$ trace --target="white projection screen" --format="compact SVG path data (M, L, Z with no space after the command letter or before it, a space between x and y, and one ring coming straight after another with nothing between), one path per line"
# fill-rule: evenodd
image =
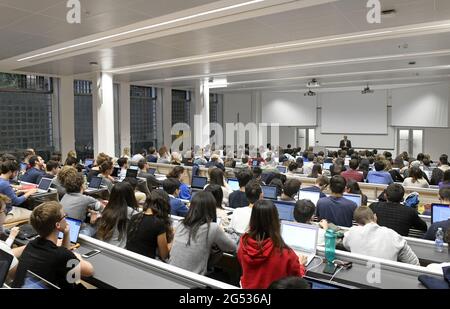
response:
M438 84L434 85L395 89L392 90L392 125L396 126L431 127L448 127L449 103L449 84Z
M317 126L317 97L306 97L301 93L266 92L262 92L261 96L262 106L262 123L278 123L282 126Z
M321 134L388 134L387 113L387 90L380 90L370 94L362 94L358 91L347 92L321 93L319 96L319 103L322 108L321 113Z

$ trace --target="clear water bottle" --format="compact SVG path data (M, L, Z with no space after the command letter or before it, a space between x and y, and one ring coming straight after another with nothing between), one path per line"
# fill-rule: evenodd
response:
M332 229L328 229L326 232L325 237L325 257L327 261L328 264L332 264L335 259L336 238L336 233Z
M441 227L439 227L437 233L436 231L435 246L437 252L443 252L444 250L444 235L443 231Z

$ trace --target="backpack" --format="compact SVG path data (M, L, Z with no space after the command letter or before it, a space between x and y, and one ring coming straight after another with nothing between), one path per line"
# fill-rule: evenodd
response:
M404 202L404 205L411 208L417 208L417 205L418 207L420 201L419 198L419 193L415 192L411 192L406 198Z

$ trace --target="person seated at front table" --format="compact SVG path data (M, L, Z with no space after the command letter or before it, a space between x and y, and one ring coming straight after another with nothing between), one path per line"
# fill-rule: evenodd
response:
M298 193L301 186L301 181L297 179L292 178L287 180L286 181L283 185L283 189L280 200L285 201L295 201L295 197L299 194Z
M358 225L351 227L349 231L345 232L343 242L344 247L353 253L366 255L384 259L406 263L419 266L419 261L416 255L411 249L403 237L393 230L386 227L379 226L377 223L377 217L369 207L361 206L355 210L354 219Z
M78 282L71 283L67 279L71 272L76 267L82 277L89 277L93 275L94 269L92 265L86 261L77 253L70 251L70 226L65 219L67 216L59 203L54 201L42 203L31 212L30 223L40 236L29 242L25 248L20 258L15 278L12 286L15 288L22 288L28 270L45 279L63 289L68 289L75 288ZM63 234L62 246L58 246L58 235L62 232Z
M325 191L328 187L330 182L328 177L324 176L319 176L321 177L316 178L314 186L312 186L301 188L301 190L308 191L316 192L320 192L320 198L322 198L328 196L322 191Z
M252 211L250 220L249 229L240 239L237 257L242 269L242 274L240 282L243 289L266 289L274 281L287 276L297 276L301 277L305 275L306 271L304 264L306 263L306 258L298 255L282 240L281 233L280 221L277 209L272 201L266 200L260 200L255 203Z
M330 183L331 195L328 197L320 198L317 203L317 216L319 220L326 219L327 221L339 226L350 227L352 226L353 213L357 206L354 202L344 198L343 196L346 186L346 182L344 178L340 175L336 175L331 178Z
M189 210L187 206L178 198L179 196L180 181L178 179L172 178L167 178L167 179L163 181L163 188L165 192L169 195L170 199L171 214L177 216L185 217Z
M381 184L386 184L388 185L393 183L394 182L389 172L385 171L386 166L384 162L381 160L379 160L374 162L375 171L369 171L367 177L367 181L368 183Z
M436 233L439 227L440 229L441 227L445 235L446 231L450 230L450 218L446 220L433 223L423 237L425 239L434 241L436 237ZM443 188L439 190L439 195L440 203L448 205L449 208L450 206L450 187L446 188Z
M45 175L45 164L43 160L40 156L33 156L29 159L29 163L30 167L23 176L22 175L21 181L29 183L38 184L38 180L42 177L41 176Z

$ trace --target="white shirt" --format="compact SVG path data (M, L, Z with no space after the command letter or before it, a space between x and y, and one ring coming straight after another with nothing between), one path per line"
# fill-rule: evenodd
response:
M138 162L143 159L146 159L140 154L135 154L131 159L132 162Z
M243 207L239 208L236 208L233 213L231 218L230 227L237 231L237 232L242 234L246 232L247 232L248 228L249 228L249 224L252 211L252 208L248 207Z
M416 182L413 182L413 178L411 177L409 177L404 180L403 185L405 187L410 187L425 188L429 188L429 184L428 183L424 178L419 179L418 178Z

